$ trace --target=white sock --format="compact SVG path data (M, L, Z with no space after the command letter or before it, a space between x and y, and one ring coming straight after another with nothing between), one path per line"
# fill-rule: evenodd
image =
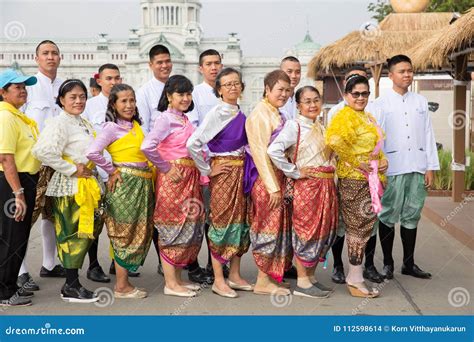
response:
M348 274L345 281L352 284L364 282L362 265L349 265L349 270Z
M26 255L25 253L25 257L22 262L20 270L18 275L20 275L28 272L26 262Z
M56 264L56 261L55 257L57 254L56 238L54 225L51 221L42 219L41 223L41 227L43 244L43 262L42 266L48 270L52 270Z

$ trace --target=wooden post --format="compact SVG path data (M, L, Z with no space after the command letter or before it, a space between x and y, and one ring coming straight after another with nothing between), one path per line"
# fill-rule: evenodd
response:
M380 81L383 68L383 63L379 62L373 65L370 65L371 72L374 78L375 86L375 98L378 98L379 96L380 91L379 86Z
M466 110L467 77L467 62L468 54L456 56L455 58L454 73L454 108L452 117L453 133L453 159L454 165L465 166L465 157L466 123L467 125ZM455 168L452 172L453 185L452 186L452 198L454 202L460 202L463 200L462 196L465 189L465 171L461 168Z

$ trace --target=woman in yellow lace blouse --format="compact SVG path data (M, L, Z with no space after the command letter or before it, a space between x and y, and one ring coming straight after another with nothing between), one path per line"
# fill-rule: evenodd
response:
M365 248L380 210L380 198L382 191L381 182L385 179L383 174L387 169L388 163L382 152L383 138L383 133L372 115L364 111L370 94L368 79L359 75L352 75L347 80L345 88L345 100L347 105L335 115L327 130L326 142L338 155L337 173L339 180L340 205L344 222L347 228L347 241L350 266L346 282L351 295L362 297L375 297L379 295L377 289L369 289L364 281L362 267L362 260Z

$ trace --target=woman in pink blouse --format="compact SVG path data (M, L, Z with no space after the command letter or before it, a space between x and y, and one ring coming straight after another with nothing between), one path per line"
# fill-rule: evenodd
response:
M158 229L160 257L162 262L165 279L164 294L185 297L195 296L199 286L181 280L181 269L195 261L199 252L203 237L204 215L203 205L200 187L200 173L188 152L186 145L188 138L192 135L194 128L185 114L193 109L192 95L193 85L186 77L179 75L174 75L166 83L158 107L159 114L152 129L145 139L142 145L142 150L148 158L159 170L156 187L156 204L154 216L154 222Z

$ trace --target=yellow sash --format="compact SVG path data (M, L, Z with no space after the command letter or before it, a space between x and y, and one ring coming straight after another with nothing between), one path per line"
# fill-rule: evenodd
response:
M107 150L110 154L114 163L130 163L147 162L147 158L140 149L142 143L144 139L144 135L142 130L139 124L135 121L133 121L133 126L131 130L125 135L108 146Z
M99 203L101 196L101 191L98 182L93 176L89 178L78 178L78 191L75 195L75 200L80 209L79 210L79 216L78 237L83 238L94 239L94 210L98 208ZM66 161L72 164L75 164L71 158L67 156L61 157ZM89 161L86 166L90 169L94 168L95 164Z
M35 141L38 138L39 132L36 121L27 117L26 115L9 103L1 100L0 105L0 110L4 110L9 112L15 115L27 125L28 125L31 130L32 133Z

